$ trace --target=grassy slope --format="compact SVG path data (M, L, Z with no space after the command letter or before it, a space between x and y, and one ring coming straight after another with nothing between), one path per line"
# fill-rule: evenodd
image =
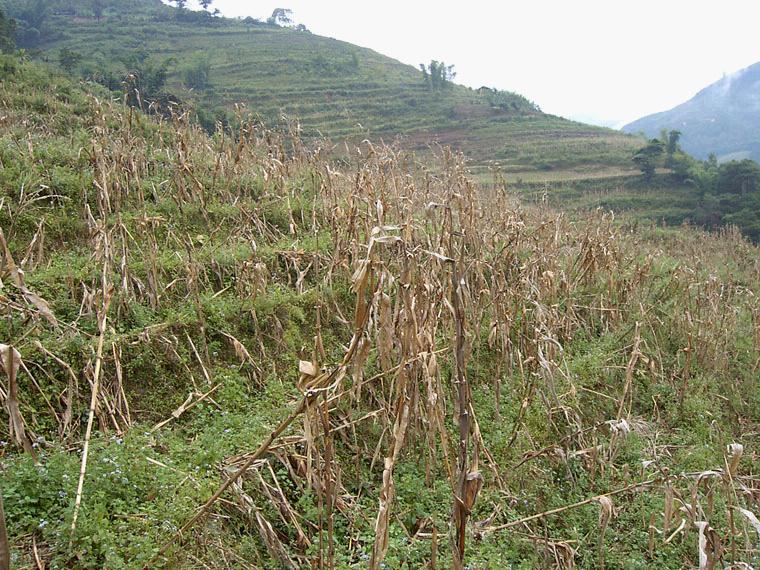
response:
M175 21L173 10L150 0L133 0L127 4L109 9L103 22L91 20L86 2L72 2L79 16L51 16L51 28L55 30L41 46L53 57L62 46L104 61L114 60L135 49L183 60L197 53L210 57L212 91L199 96L208 103L231 106L242 101L270 122L284 114L300 119L307 133L321 132L340 142L345 137L387 139L403 136L411 148L425 148L436 140L463 150L475 165L495 160L510 169L611 166L629 169L631 152L639 145L638 139L611 130L588 126L524 109L509 112L494 110L485 97L459 85L444 94L432 94L424 87L419 70L363 48L310 34L219 19L211 27ZM170 78L170 89L182 93L182 85L176 72Z
M575 180L567 176L562 179L552 179L547 177L521 178L512 182L511 187L528 203L546 203L552 207L571 212L587 212L599 209L606 211L613 211L631 220L656 222L671 226L677 226L685 222L693 221L702 208L697 192L690 185L673 183L668 174L662 172L650 183L645 183L640 175L624 176L604 176L595 180L588 176Z
M220 469L255 447L291 409L298 396L298 361L320 353L323 364L341 361L351 334L357 275L373 225L403 225L403 242L375 243L369 288L381 287L372 304L367 354L356 358L342 386L353 389L334 400L327 420L337 431L308 451L301 419L290 428L276 453L265 456L308 540L302 540L253 475L242 488L277 531L285 550L304 568L317 561L322 524L334 519L337 568L364 568L372 546L388 431L398 406L411 401L410 426L393 475L396 483L386 562L388 568L422 568L431 558L430 524L439 531L438 566L450 567L447 532L452 495L444 469L455 435L448 266L429 255L450 243L444 216L424 209L427 202L447 203L464 250L468 379L487 454L479 458L485 482L472 517L498 524L565 505L654 476L656 484L612 498L617 513L602 533L597 503L506 532L469 535L467 560L473 569L557 567L599 568L601 552L608 568L680 568L697 566L697 530L680 506L695 503L694 520L708 520L728 549L724 561L756 561L756 537L734 506L757 510L759 398L755 373L758 361L758 250L736 235L613 225L604 215L572 218L541 208L515 209L503 193L476 196L459 166L449 163L440 179L416 169L412 160L385 149L344 173L313 155L284 156L277 139L250 130L242 143L180 125L163 125L96 99L50 70L27 63L0 84L0 224L30 289L47 299L62 326L52 327L29 305L2 266L0 339L17 346L41 389L19 374L21 411L38 440L39 466L18 451L0 415L2 486L16 568L33 568L33 544L49 568L139 568L220 482ZM173 554L171 568L277 568L240 493L231 493ZM106 340L103 394L114 412L100 407L77 534L70 550L68 536L94 357L103 265L114 288ZM335 454L329 468L315 458L315 478L329 482L340 471L339 501L332 515L323 493L307 489L305 455ZM745 453L732 480L699 472L723 468L726 444L742 442ZM158 430L150 431L192 394L209 390L219 386L213 396ZM666 475L677 500L669 529L665 530ZM611 431L621 401L632 432ZM428 403L442 404L443 433L435 428ZM684 530L664 544L684 516ZM436 371L427 342L439 351ZM65 423L66 402L72 402L71 423ZM632 349L640 331L640 356ZM308 423L319 436L321 421ZM369 381L358 391L356 378Z

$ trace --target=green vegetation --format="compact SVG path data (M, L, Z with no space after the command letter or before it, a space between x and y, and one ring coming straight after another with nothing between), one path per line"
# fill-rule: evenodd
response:
M0 9L0 52L5 53L12 51L15 46L15 34L16 28L15 21L7 17L4 12Z
M236 133L224 128L209 135L182 116L149 116L123 105L98 83L80 83L36 62L16 61L14 73L0 77L0 338L4 364L23 361L16 374L0 374L0 482L14 568L86 568L424 568L456 568L460 543L468 568L696 568L702 556L713 567L755 565L759 539L746 512L758 513L757 493L760 404L756 373L760 355L758 249L732 231L721 234L618 223L601 212L569 216L544 207L517 207L503 186L478 188L460 158L446 151L424 165L402 150L366 143L341 161L241 113ZM160 557L155 557L220 486L245 465L244 473ZM78 521L71 531L87 422L94 421ZM749 190L757 178L746 165L724 175L724 184ZM282 425L258 457L251 453Z
M641 222L656 222L674 226L689 224L711 230L734 227L755 242L760 241L760 165L750 160L719 163L713 155L706 161L698 161L683 152L679 146L680 133L676 131L663 131L659 139L652 139L635 153L632 160L643 176L635 177L629 172L609 170L571 172L559 172L553 178L542 172L528 178L522 172L508 177L509 184L525 199L531 202L547 202L554 207L579 212L598 209L609 210ZM484 183L494 183L483 173L479 179Z
M420 78L420 70L366 49L293 29L288 13L275 11L269 23L214 17L207 12L163 5L159 0L103 0L99 17L87 0L48 0L42 12L29 8L36 0L0 0L28 31L20 44L44 59L57 60L62 47L84 56L74 72L120 93L125 77L135 70L129 62L137 58L167 63L166 82L160 93L142 94L144 102L171 100L195 108L205 128L212 133L218 120L234 123L236 106L241 104L272 126L283 124L283 117L298 121L302 136L313 141L327 135L339 145L347 138L356 144L365 139L392 141L398 139L408 149L427 153L435 143L452 146L466 154L474 167L486 167L494 162L513 170L559 169L575 165L628 167L631 153L640 145L640 139L614 131L581 124L543 114L524 97L504 91L474 90L454 84L444 77L447 89L433 89ZM436 78L449 67L443 65L437 69ZM199 67L199 53L205 60Z
M271 25L284 26L290 26L293 22L291 17L292 15L292 10L280 8L276 8L266 22Z
M657 164L664 152L665 146L663 142L658 139L652 139L646 146L641 149L634 155L633 160L639 168L647 181L651 182L656 170Z
M457 73L453 71L454 65L447 65L443 62L439 62L433 59L428 65L420 64L420 68L423 76L423 81L426 87L434 91L440 91L446 89L453 88L453 81Z
M209 84L209 80L211 73L211 66L208 57L204 54L199 53L192 56L186 63L181 66L180 71L185 86L189 89L202 90L208 88Z
M78 65L82 58L82 55L67 48L62 48L59 54L59 62L62 68L66 71L70 73L74 70L74 68Z

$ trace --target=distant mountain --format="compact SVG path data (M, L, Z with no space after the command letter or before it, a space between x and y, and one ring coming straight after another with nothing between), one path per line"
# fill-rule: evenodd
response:
M683 149L696 157L703 159L713 152L722 160L750 158L760 162L760 62L747 68L725 77L702 90L692 99L670 110L645 117L626 125L622 130L629 133L643 132L650 137L658 136L662 129L682 131L681 145Z

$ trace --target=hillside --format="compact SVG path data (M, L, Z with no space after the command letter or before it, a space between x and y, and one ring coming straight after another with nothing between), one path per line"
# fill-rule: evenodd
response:
M185 118L161 121L111 101L101 86L74 82L39 64L5 58L0 88L0 348L6 373L0 376L0 485L14 568L179 568L185 569L262 568L621 568L748 567L757 561L760 407L756 373L760 355L758 250L732 231L722 235L615 224L608 214L569 216L546 208L518 207L504 188L481 190L469 179L461 158L443 154L433 168L398 149L365 142L345 168L286 134L271 131L245 116L238 136L208 135ZM77 500L80 465L86 454L81 501Z
M212 17L204 13L180 12L155 0L101 0L104 10L100 21L94 18L91 1L77 0L70 2L43 2L47 14L39 26L42 32L22 34L31 50L42 50L43 57L56 62L64 48L83 58L72 68L120 90L124 75L135 68L135 61L144 57L154 68L168 60L166 90L200 108L233 110L236 103L245 103L250 110L261 115L267 123L274 124L284 115L300 121L306 137L323 134L340 143L347 138L358 142L365 138L390 141L400 137L407 148L421 150L439 141L464 152L475 166L497 161L507 170L526 171L540 169L630 167L630 156L641 141L611 130L584 125L539 112L527 99L513 93L480 92L456 85L435 92L424 85L421 71L366 49L306 32L251 22ZM185 69L193 64L208 72L200 88L188 90ZM23 9L35 0L0 0L16 18L33 18Z
M670 110L645 117L623 127L623 131L630 133L644 132L648 137L657 137L662 129L682 131L681 143L685 151L701 159L705 159L712 153L722 160L749 158L760 162L760 62L747 68L727 76L705 88L690 100Z

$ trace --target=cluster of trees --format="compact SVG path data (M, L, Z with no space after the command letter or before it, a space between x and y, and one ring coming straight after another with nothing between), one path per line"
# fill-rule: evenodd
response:
M178 8L177 17L179 19L193 19L206 18L210 12L210 14L215 17L221 14L220 10L216 7L211 13L210 8L213 3L213 0L199 0L199 3L204 10L200 14L194 13L187 9L187 0L169 0Z
M61 32L51 20L50 15L91 16L99 21L103 18L106 9L109 5L113 6L113 0L88 0L80 5L74 6L66 0L5 0L4 4L10 17L15 21L15 39L20 47L29 48L34 48L44 39Z
M213 21L214 17L221 15L220 9L215 8L211 12L210 8L214 0L198 0L204 11L199 12L187 9L188 0L168 0L177 7L176 18L180 20L201 23L201 24L209 20ZM286 27L298 31L305 32L309 31L304 24L295 24L292 10L287 8L276 8L265 22L269 26ZM265 23L250 16L243 19L243 22L250 25L262 25Z
M505 111L540 112L540 108L534 103L523 96L516 93L485 87L478 88L478 93L482 96L486 98L489 104L492 108Z
M704 161L695 159L682 151L679 144L682 133L676 130L662 132L659 138L652 139L634 155L633 160L641 170L646 184L652 183L657 168L669 169L667 176L673 184L689 186L696 193L698 206L693 214L693 222L711 228L727 225L735 225L754 241L760 241L760 165L750 159L720 163L714 154Z
M209 80L211 72L211 65L208 55L204 53L196 53L185 61L180 67L179 70L183 82L188 89L203 90L209 88L210 84Z
M293 11L287 8L276 8L268 18L264 21L248 16L241 21L251 26L256 25L264 25L289 28L296 31L303 32L310 32L303 23L296 24L292 17Z
M15 22L15 41L21 47L32 47L36 45L44 35L46 31L45 27L51 8L50 3L43 0L9 0L6 5L8 16L12 17Z
M651 181L655 175L656 169L664 152L665 144L659 139L654 138L649 141L647 145L638 150L633 157L633 161L641 171L646 181Z
M296 25L292 17L293 13L291 9L283 8L276 8L266 22L269 25L281 27L287 27L300 32L310 32L303 23Z
M267 20L267 24L285 27L289 26L293 24L292 13L292 9L280 8L276 8L273 12L271 16Z
M154 56L143 50L132 51L113 59L104 56L85 60L79 53L64 47L58 53L58 63L70 73L77 73L86 79L100 84L112 91L125 94L127 103L147 110L151 103L165 101L179 101L178 97L166 91L166 82L170 71L177 61L172 58L161 58Z
M164 90L170 67L175 61L169 58L156 58L151 56L144 51L136 51L123 58L122 62L127 71L122 80L120 87L125 90L128 105L139 106L146 110L150 102L164 100L175 100L178 99L164 92Z
M656 168L661 166L673 170L677 170L682 169L685 163L689 161L690 157L683 152L680 147L681 132L677 130L663 130L659 138L653 138L633 156L633 162L639 167L646 181L651 181L656 172Z
M11 52L15 47L15 42L14 35L15 37L16 24L14 20L6 16L0 8L0 52Z
M456 76L456 72L453 71L454 65L447 65L443 62L432 60L429 65L420 64L420 69L422 73L424 82L427 87L434 91L439 91L451 87Z
M760 242L760 165L749 159L719 164L713 155L708 161L695 161L687 167L683 173L674 170L675 175L680 177L698 193L699 205L694 217L696 223L713 228L728 225L735 225L746 235L756 242Z
M655 174L657 168L669 169L669 176L673 182L692 185L699 190L701 196L707 193L746 195L751 193L760 192L760 165L751 160L732 161L719 164L716 155L711 155L706 161L700 161L683 152L680 146L681 132L676 130L667 131L663 130L659 138L652 139L634 155L633 160L639 167L645 179L651 181Z
M68 48L62 48L59 52L59 63L63 69L69 73L73 72L82 59L82 55L79 53Z
M639 168L647 181L651 181L659 167L670 169L675 178L688 179L688 171L694 164L694 159L681 150L681 131L674 130L670 131L663 129L659 138L651 139L633 155L633 161Z
M218 8L214 8L213 13L210 9L215 0L200 0L199 3L203 9L200 12L187 9L187 0L168 0L177 7L177 12L175 16L179 20L187 21L202 24L207 24L213 22L221 13Z
M104 14L105 8L105 0L91 0L91 8L94 16L97 21L101 21Z

